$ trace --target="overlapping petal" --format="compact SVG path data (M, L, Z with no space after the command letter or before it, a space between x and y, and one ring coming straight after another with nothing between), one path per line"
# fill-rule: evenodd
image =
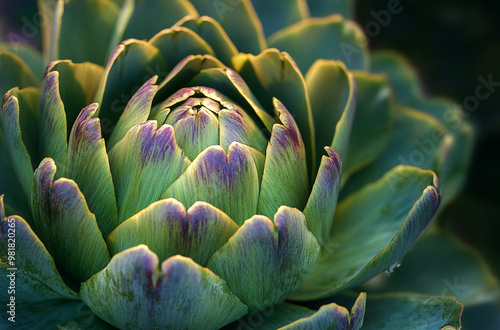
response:
M217 329L247 313L247 307L235 296L229 290L224 282L211 271L198 265L192 259L176 255L162 262L160 271L158 268L159 261L156 255L143 244L115 255L107 267L82 285L81 294L83 300L98 316L115 326L121 328L151 329L156 328L212 328Z
M361 190L342 201L337 208L330 238L322 252L322 257L316 268L299 289L291 295L292 299L301 300L324 297L361 283L376 275L399 261L425 228L437 210L440 200L436 177L433 172L405 166L398 166L374 183L367 185Z

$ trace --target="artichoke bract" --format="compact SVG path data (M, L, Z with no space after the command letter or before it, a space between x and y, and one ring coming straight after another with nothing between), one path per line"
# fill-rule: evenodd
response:
M242 317L270 308L274 311L255 326L268 327L358 329L363 323L366 295L361 293L350 311L331 302L315 312L283 300L303 301L327 297L359 285L399 261L432 219L441 201L438 171L445 191L460 186L460 168L450 168L465 156L456 152L458 138L467 139L465 132L453 132L426 110L409 109L412 104L438 113L448 105L429 104L421 95L395 103L391 83L399 78L394 72L389 76L365 72L369 59L365 49L346 54L343 43L356 43L364 37L356 25L336 15L316 19L307 17L304 3L292 2L289 13L262 29L255 10L263 17L268 10L264 2L233 4L228 7L213 6L205 1L174 1L157 6L171 9L172 27L157 32L156 26L143 24L144 13L159 14L148 9L149 2L124 1L121 12L114 10L96 20L103 32L89 31L99 45L105 37L114 48L103 68L100 58L108 51L101 46L91 55L89 49L69 48L70 19L78 19L78 10L102 11L87 1L68 2L62 16L62 0L52 12L54 21L45 37L60 34L62 56L78 61L54 59L47 66L40 83L20 84L6 92L0 116L0 150L1 154L0 213L3 246L0 267L3 282L12 268L17 268L19 310L35 326L112 326L123 329L192 328L214 329L242 325ZM411 146L399 147L401 141L426 138L433 131L440 137L420 165L400 161ZM450 297L438 297L439 308L426 312L446 315L435 326L456 326L461 307ZM397 59L380 57L374 68L407 67ZM82 301L97 317L95 323L83 325L80 307ZM16 227L15 259L9 259L9 228ZM325 49L315 44L333 35L340 40ZM323 50L310 56L297 42L308 39L309 48ZM54 310L54 314L39 316L32 310ZM21 63L19 58L6 52L8 60ZM98 2L113 9L115 3ZM316 30L318 39L307 37ZM117 26L109 28L114 17Z

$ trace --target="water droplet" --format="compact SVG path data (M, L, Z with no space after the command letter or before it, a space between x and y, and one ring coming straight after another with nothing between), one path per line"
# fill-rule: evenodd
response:
M399 261L397 261L386 269L385 272L386 275L389 276L393 274L395 269L400 267L401 266L401 262Z

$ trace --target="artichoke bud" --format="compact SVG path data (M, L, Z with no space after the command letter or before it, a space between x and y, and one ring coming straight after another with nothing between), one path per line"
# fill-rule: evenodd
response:
M194 160L196 156L208 147L214 145L219 145L227 152L231 142L237 142L253 148L265 154L268 141L266 136L270 133L264 128L259 127L255 121L241 107L219 92L209 87L198 86L181 89L167 100L164 105L170 109L165 123L173 126L175 131L177 143L183 149L185 154L190 160Z

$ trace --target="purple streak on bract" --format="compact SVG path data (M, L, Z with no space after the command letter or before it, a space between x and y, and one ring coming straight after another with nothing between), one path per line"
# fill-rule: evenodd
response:
M173 127L169 125L162 125L160 128L156 129L156 121L149 121L139 125L141 126L137 137L139 141L141 150L141 159L144 167L150 162L154 162L162 160L166 158L171 158L172 155L177 148L177 146L174 135Z

